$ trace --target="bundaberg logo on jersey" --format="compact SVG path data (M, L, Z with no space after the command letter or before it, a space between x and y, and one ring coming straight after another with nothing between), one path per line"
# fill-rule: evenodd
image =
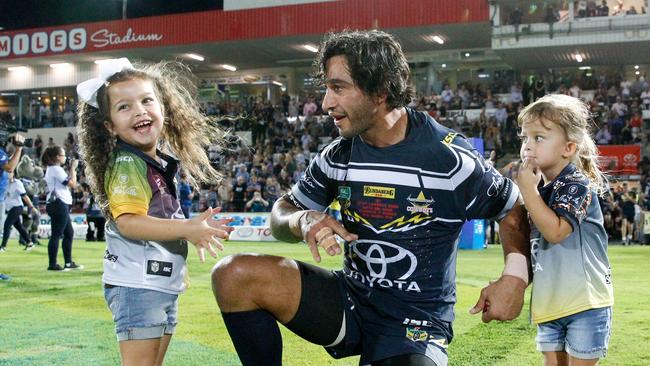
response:
M395 188L390 187L372 186L364 186L363 191L364 196L369 197L386 198L391 199L395 199Z
M417 258L412 252L402 247L389 242L374 240L364 240L356 240L350 244L351 253L350 255L352 267L347 275L370 287L374 287L393 288L401 291L410 292L421 292L420 287L416 281L409 280L411 276L417 268Z

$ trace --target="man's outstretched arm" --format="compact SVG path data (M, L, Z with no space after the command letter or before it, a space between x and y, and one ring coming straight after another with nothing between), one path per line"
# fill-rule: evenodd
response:
M510 211L499 223L499 230L506 264L501 277L495 282L482 289L480 297L475 306L470 311L473 315L482 311L482 321L487 322L494 320L512 320L519 315L523 306L525 290L531 277L530 254L530 246L529 241L530 229L525 208L521 203L517 202Z

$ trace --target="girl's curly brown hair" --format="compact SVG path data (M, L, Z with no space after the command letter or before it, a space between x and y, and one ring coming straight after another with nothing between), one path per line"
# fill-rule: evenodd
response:
M158 146L163 152L177 157L191 184L195 186L200 182L211 184L218 182L223 176L212 167L206 152L207 147L212 144L224 145L227 133L218 127L217 121L208 117L201 113L195 97L197 89L190 70L187 66L177 62L164 61L159 63L123 70L110 77L97 93L98 109L80 100L77 110L78 118L77 132L79 139L79 152L86 166L85 171L89 183L96 200L106 215L110 218L104 180L108 165L116 145L116 138L105 128L104 121L111 123L108 95L108 89L112 84L135 79L150 81L159 100L163 111L164 123Z

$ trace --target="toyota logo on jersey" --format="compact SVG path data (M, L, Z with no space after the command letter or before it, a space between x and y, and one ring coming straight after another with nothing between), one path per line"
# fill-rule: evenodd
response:
M389 287L404 291L414 291L421 292L418 284L414 281L407 281L417 268L417 258L413 253L397 245L388 242L373 240L359 240L351 243L352 268L354 269L348 275L372 287L377 285L381 287Z

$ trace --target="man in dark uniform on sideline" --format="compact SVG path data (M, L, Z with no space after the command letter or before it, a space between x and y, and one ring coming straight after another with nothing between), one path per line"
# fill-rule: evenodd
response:
M494 218L500 220L500 231L507 265L500 279L482 290L480 299L471 312L482 312L484 321L513 319L520 313L528 278L528 233L525 213L519 204L517 187L484 161L462 136L438 124L428 115L405 107L412 98L408 65L399 44L392 36L380 31L347 31L326 36L316 62L320 78L327 88L322 106L334 119L341 136L323 149L312 161L303 178L293 186L291 192L278 200L272 210L271 226L275 237L287 242L306 241L316 262L320 261L319 246L330 255L344 254L343 270L331 271L292 259L266 255L234 255L222 259L213 270L213 289L227 328L243 365L280 365L282 361L282 343L277 321L306 340L323 346L335 358L361 354L361 365L447 365L446 349L453 336L452 326L455 298L455 273L457 242L463 222L475 218ZM343 225L323 212L334 199L341 205ZM336 235L345 241L343 251L337 242Z

